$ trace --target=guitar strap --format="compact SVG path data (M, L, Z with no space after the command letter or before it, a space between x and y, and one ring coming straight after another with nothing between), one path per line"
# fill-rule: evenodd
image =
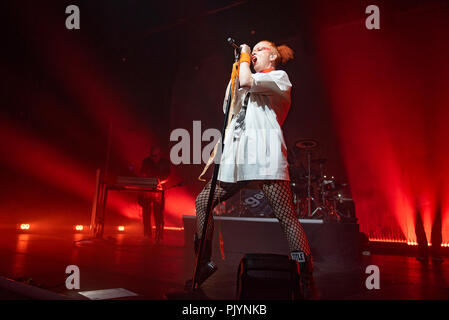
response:
M237 114L240 110L240 106L237 102L237 93L239 85L238 86L239 68L239 62L234 62L231 77L231 102L229 114L228 121L226 125L226 130L229 125L235 114ZM217 154L218 148L221 140L219 140L215 146L203 170L198 178L198 180L205 182L207 181L203 177L214 160Z

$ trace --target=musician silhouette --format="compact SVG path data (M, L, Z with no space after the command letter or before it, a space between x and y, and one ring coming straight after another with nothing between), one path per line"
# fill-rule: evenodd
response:
M153 214L156 230L155 241L159 242L163 239L164 217L164 205L165 203L164 192L145 192L138 196L138 202L142 208L142 215L144 230L144 236L152 240L152 232L151 215ZM168 179L170 172L170 162L161 156L161 150L159 146L152 146L150 150L150 155L143 160L139 174L141 177L154 178L158 178L162 186Z

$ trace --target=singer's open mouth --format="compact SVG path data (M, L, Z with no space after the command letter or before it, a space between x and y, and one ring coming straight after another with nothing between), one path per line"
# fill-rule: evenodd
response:
M258 57L254 56L252 58L253 65L256 64L257 58Z

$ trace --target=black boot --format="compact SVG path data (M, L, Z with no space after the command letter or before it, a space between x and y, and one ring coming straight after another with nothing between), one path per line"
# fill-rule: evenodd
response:
M206 280L216 272L218 268L215 263L211 261L212 249L212 240L206 239L203 252L201 259L198 263L197 277L197 281L198 287ZM195 257L197 257L199 250L201 241L195 233L194 243ZM192 287L193 279L188 279L185 284L185 288L188 289Z
M311 299L315 299L318 297L316 289L314 282L313 273L313 259L311 255L305 255L305 253L301 251L292 251L291 254L291 258L297 263L299 270L300 294L300 298L308 300Z

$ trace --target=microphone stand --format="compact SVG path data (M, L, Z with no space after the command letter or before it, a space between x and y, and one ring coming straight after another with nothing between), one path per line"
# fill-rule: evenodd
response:
M198 273L198 266L204 252L204 247L206 239L207 228L212 215L212 207L214 195L219 173L220 163L216 163L214 160L214 168L209 195L205 220L205 222L203 226L199 249L196 260L191 290L194 291L197 289ZM229 92L226 106L225 117L221 133L221 150L222 152L218 155L222 155L224 147L225 133L228 121L232 96L232 84L229 87ZM234 63L238 62L240 58L240 50L234 48L234 55L235 59ZM237 64L237 68L239 67Z

